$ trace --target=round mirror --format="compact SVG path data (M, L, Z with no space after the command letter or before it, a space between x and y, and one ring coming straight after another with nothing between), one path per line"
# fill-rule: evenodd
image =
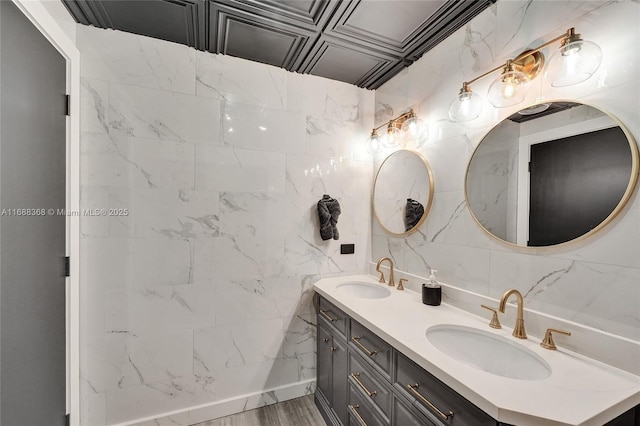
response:
M431 206L433 195L433 179L431 170L426 158L417 152L406 150L399 150L389 155L380 166L375 179L373 191L373 207L375 215L381 226L388 232L395 235L407 235L416 231L425 220Z
M556 101L532 106L520 111L505 119L491 130L478 145L470 160L467 170L465 188L467 204L476 222L488 233L499 240L519 246L536 247L557 245L588 236L600 230L618 214L632 194L638 175L638 148L631 134L617 119L594 107L574 102Z

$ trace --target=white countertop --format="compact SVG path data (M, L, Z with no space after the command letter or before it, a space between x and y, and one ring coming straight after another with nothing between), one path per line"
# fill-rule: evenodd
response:
M511 336L513 324L503 324L503 329L496 330L489 327L490 312L483 318L445 304L435 307L422 304L420 294L409 290L398 291L390 286L391 296L380 299L366 299L349 297L336 290L338 284L355 281L367 282L382 286L387 284L378 284L376 278L366 275L357 275L323 279L314 284L315 290L349 315L497 420L519 426L568 425L587 425L600 426L640 403L640 377L564 350L558 345L558 351L544 350L537 339L520 340ZM526 347L540 356L551 366L552 374L543 380L520 380L494 375L464 364L442 353L428 341L425 333L428 328L440 324L453 324L472 327L502 336Z

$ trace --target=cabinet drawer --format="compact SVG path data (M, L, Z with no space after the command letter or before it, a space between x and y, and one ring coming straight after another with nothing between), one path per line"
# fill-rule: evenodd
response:
M371 366L367 364L355 354L350 353L349 360L349 366L348 371L350 384L355 388L359 388L369 401L380 409L388 419L390 417L392 400L393 396L388 384L373 370Z
M392 425L405 426L438 426L422 415L415 412L415 410L404 405L398 398L394 398L394 404Z
M346 314L324 298L320 297L319 301L319 305L318 318L320 318L333 327L341 334L346 337L346 332L348 317Z
M495 420L426 371L397 351L395 382L394 385L398 391L410 401L430 418L438 419L440 424L458 426L473 426L496 425Z
M349 395L347 408L348 416L348 426L387 426L388 422L381 417L376 411L376 408L367 401L363 395L356 389L352 383L349 383Z
M392 354L392 347L356 321L351 320L351 337L349 343L350 347L356 350L366 361L372 365L386 378L390 378Z

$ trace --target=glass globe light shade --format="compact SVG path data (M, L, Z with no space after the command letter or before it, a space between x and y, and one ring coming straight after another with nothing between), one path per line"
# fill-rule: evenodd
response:
M482 98L477 94L471 91L463 86L463 88L460 92L460 94L455 97L451 103L449 109L449 117L454 122L463 122L473 120L479 117L482 111Z
M505 72L494 81L489 88L488 94L488 98L492 105L498 108L502 108L515 105L524 101L530 81L529 77L525 74L514 69Z
M401 141L401 133L395 123L391 122L388 127L382 139L382 145L386 148L394 148L399 146Z
M602 60L602 50L598 45L592 42L579 39L562 45L551 57L545 73L545 77L553 87L563 87L573 85L584 81L588 79L596 72L600 65Z
M380 152L382 144L381 137L377 134L378 133L374 130L367 140L366 143L366 147L367 151L371 154L375 154L379 152Z
M424 145L428 134L427 127L424 121L416 116L412 115L403 123L402 130L403 137L405 141L411 141L415 142L416 147L420 147Z

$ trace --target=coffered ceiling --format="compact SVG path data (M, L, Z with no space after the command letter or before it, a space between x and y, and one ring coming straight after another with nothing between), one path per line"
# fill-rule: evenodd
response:
M312 74L353 84L370 89L377 88L497 0L62 0L77 22L102 28L110 28L188 45L199 50L225 54L280 67L290 71Z

